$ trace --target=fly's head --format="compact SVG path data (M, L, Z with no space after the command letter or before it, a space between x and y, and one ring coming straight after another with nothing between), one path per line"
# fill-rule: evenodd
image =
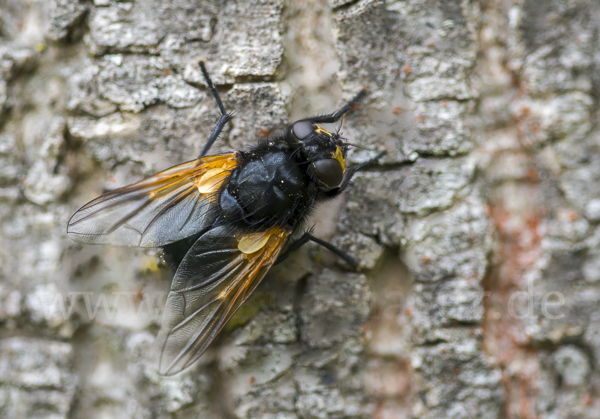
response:
M301 120L294 123L291 127L291 133L300 143L299 152L308 165L307 171L312 180L317 184L319 188L325 190L334 188L339 186L343 179L346 168L345 160L348 147L343 138L337 133L331 133L309 120Z

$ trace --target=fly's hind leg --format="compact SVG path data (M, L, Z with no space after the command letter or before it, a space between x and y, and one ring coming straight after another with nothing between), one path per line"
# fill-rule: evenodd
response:
M202 59L199 63L200 68L204 78L208 86L220 109L221 115L212 133L202 151L199 156L199 158L204 157L216 140L226 124L232 117L232 113L227 113L224 107L223 103L217 90L209 75L205 66L205 63Z
M362 264L342 250L336 247L330 243L323 240L319 239L312 235L312 228L310 231L306 232L297 240L290 245L284 253L279 256L275 263L278 264L285 260L291 254L309 241L312 241L326 248L349 264L355 270L360 270Z

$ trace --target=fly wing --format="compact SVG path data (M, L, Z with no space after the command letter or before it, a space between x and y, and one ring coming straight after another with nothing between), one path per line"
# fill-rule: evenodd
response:
M88 244L107 244L146 247L156 247L165 245L190 236L198 232L212 220L213 215L210 209L214 207L216 193L222 184L227 181L230 173L238 164L234 153L205 157L175 166L137 183L112 191L93 200L78 210L71 218L68 224L67 233L70 238L76 241Z
M290 233L278 227L259 233L243 234L231 234L231 228L217 227L199 237L184 258L175 274L164 312L162 328L157 338L158 348L160 355L159 370L162 375L176 374L189 366L201 356L220 331L257 286L273 264L288 238Z

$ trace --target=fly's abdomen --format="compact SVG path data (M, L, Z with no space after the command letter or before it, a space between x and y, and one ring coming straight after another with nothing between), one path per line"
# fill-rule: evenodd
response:
M238 220L244 224L252 226L257 225L263 226L280 225L288 221L293 220L313 202L308 186L309 182L308 177L284 151L275 151L260 155L248 153L247 158L231 175L228 186L221 194L220 203L225 216L232 220Z

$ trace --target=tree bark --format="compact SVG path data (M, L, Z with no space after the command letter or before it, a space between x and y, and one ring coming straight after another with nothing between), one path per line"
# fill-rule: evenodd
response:
M355 418L526 418L595 417L599 411L600 301L600 143L598 101L600 89L600 4L594 0L550 1L518 0L328 0L197 1L183 0L0 0L0 416L10 418ZM198 155L220 114L196 64L203 57L228 109L237 112L210 153L249 148L266 130L297 119L333 110L365 86L370 94L343 122L343 134L353 145L348 164L364 162L384 147L389 153L380 164L358 174L342 198L321 207L311 220L317 234L361 260L366 269L356 274L324 249L310 243L272 271L195 366L174 377L158 376L153 348L172 274L156 260L157 250L80 245L66 238L66 225L73 211L105 191L126 185Z

